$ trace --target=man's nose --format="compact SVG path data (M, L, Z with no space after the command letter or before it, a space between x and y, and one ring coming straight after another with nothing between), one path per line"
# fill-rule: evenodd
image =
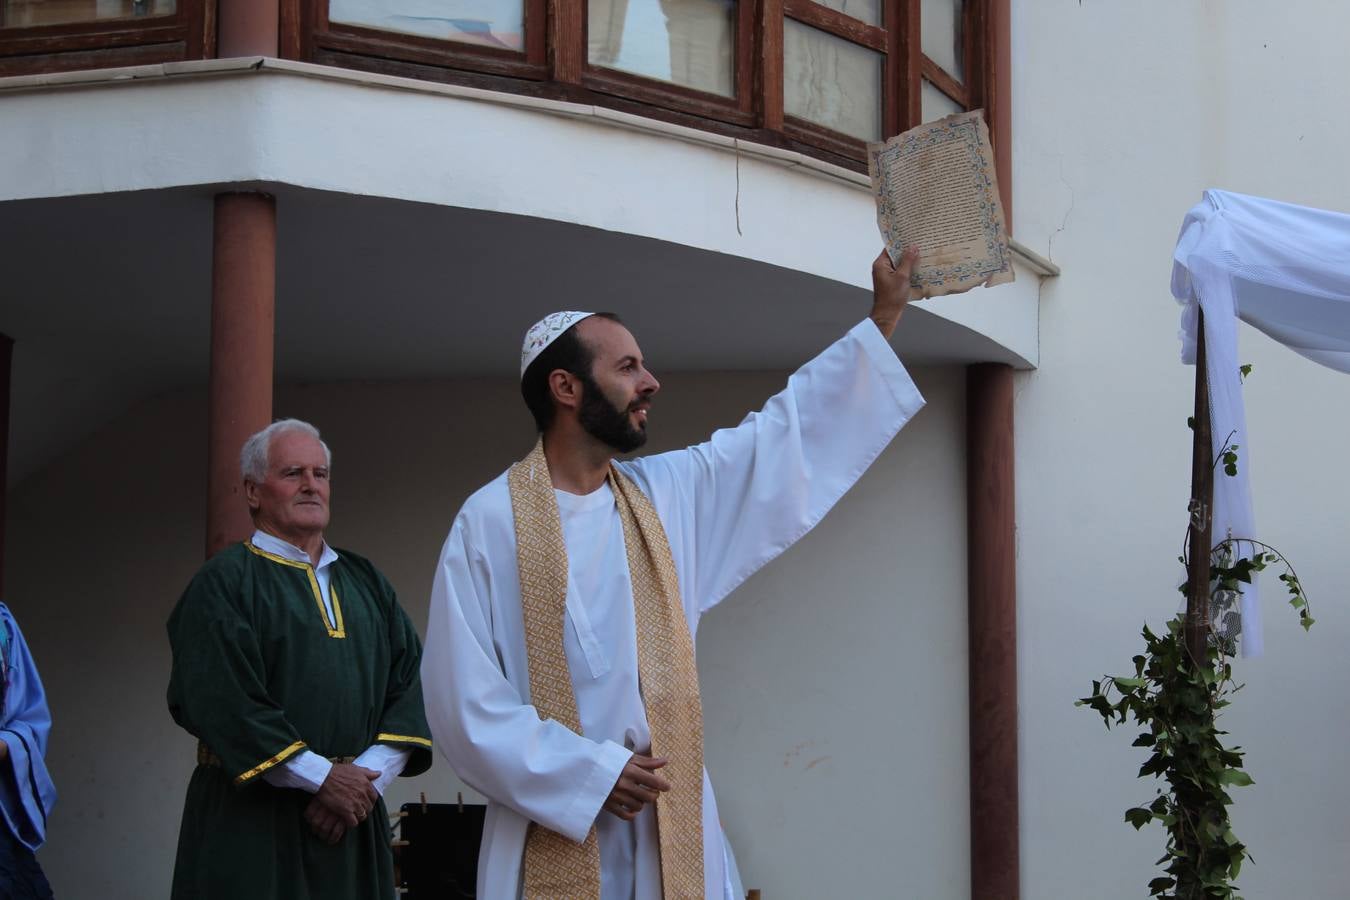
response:
M644 369L645 379L645 383L640 389L641 393L649 395L657 392L660 388L660 383L649 370Z

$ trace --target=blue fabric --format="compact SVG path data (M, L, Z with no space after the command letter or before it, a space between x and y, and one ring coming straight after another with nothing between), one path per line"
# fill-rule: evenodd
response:
M18 625L7 607L0 602L0 627L9 634L4 659L4 676L3 707L0 711L0 738L8 747L8 758L1 765L11 770L12 778L0 778L0 825L22 845L30 850L36 850L45 841L47 816L56 800L56 791L46 768L45 759L51 720L40 678Z

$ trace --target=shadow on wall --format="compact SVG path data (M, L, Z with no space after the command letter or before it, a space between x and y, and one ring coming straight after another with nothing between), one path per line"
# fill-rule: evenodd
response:
M947 896L967 878L965 798L964 515L960 369L916 373L930 405L822 526L712 612L700 632L699 655L707 721L707 760L744 878L772 897L798 896L816 878L821 847L849 863L860 896L887 882L897 851L934 882L924 896ZM195 763L195 740L172 724L164 700L170 663L163 622L202 558L205 484L205 401L201 391L182 391L143 402L14 487L9 497L8 596L42 668L55 720L49 763L61 795L40 857L58 896L127 900L167 896L186 782ZM366 554L389 576L419 631L425 629L427 597L441 544L462 500L528 450L534 433L513 379L300 385L278 389L274 412L315 422L334 451L331 544ZM653 450L682 446L737 421L781 386L786 374L662 374L664 388L652 412ZM395 783L386 799L391 810L425 793L431 801L478 800L439 759L429 774ZM902 800L953 811L896 841L893 810ZM923 777L878 770L864 748L899 743L923 765L905 767ZM862 816L873 824L840 831L849 793L873 795L880 783L895 786ZM930 641L942 647L942 678L932 678Z

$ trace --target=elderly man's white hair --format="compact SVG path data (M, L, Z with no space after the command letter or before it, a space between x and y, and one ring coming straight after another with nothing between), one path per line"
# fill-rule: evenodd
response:
M243 480L261 484L266 478L269 462L270 446L273 439L284 433L299 432L318 440L325 453L326 462L331 468L331 452L326 444L321 439L319 430L309 423L293 418L289 418L276 421L250 437L242 446L240 460Z

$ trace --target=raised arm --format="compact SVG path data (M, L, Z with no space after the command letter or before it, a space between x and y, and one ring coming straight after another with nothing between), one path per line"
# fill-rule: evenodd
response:
M872 264L873 296L873 307L869 316L887 341L891 338L908 303L911 289L910 280L918 254L916 248L907 248L903 253L899 266L893 265L887 251L883 250Z
M895 269L884 251L873 264L874 298L871 316L791 376L786 387L736 427L717 431L709 441L684 450L644 458L625 465L656 504L679 555L688 562L682 575L693 579L681 589L692 621L811 529L849 488L925 402L887 341L906 306L913 255L908 253Z

